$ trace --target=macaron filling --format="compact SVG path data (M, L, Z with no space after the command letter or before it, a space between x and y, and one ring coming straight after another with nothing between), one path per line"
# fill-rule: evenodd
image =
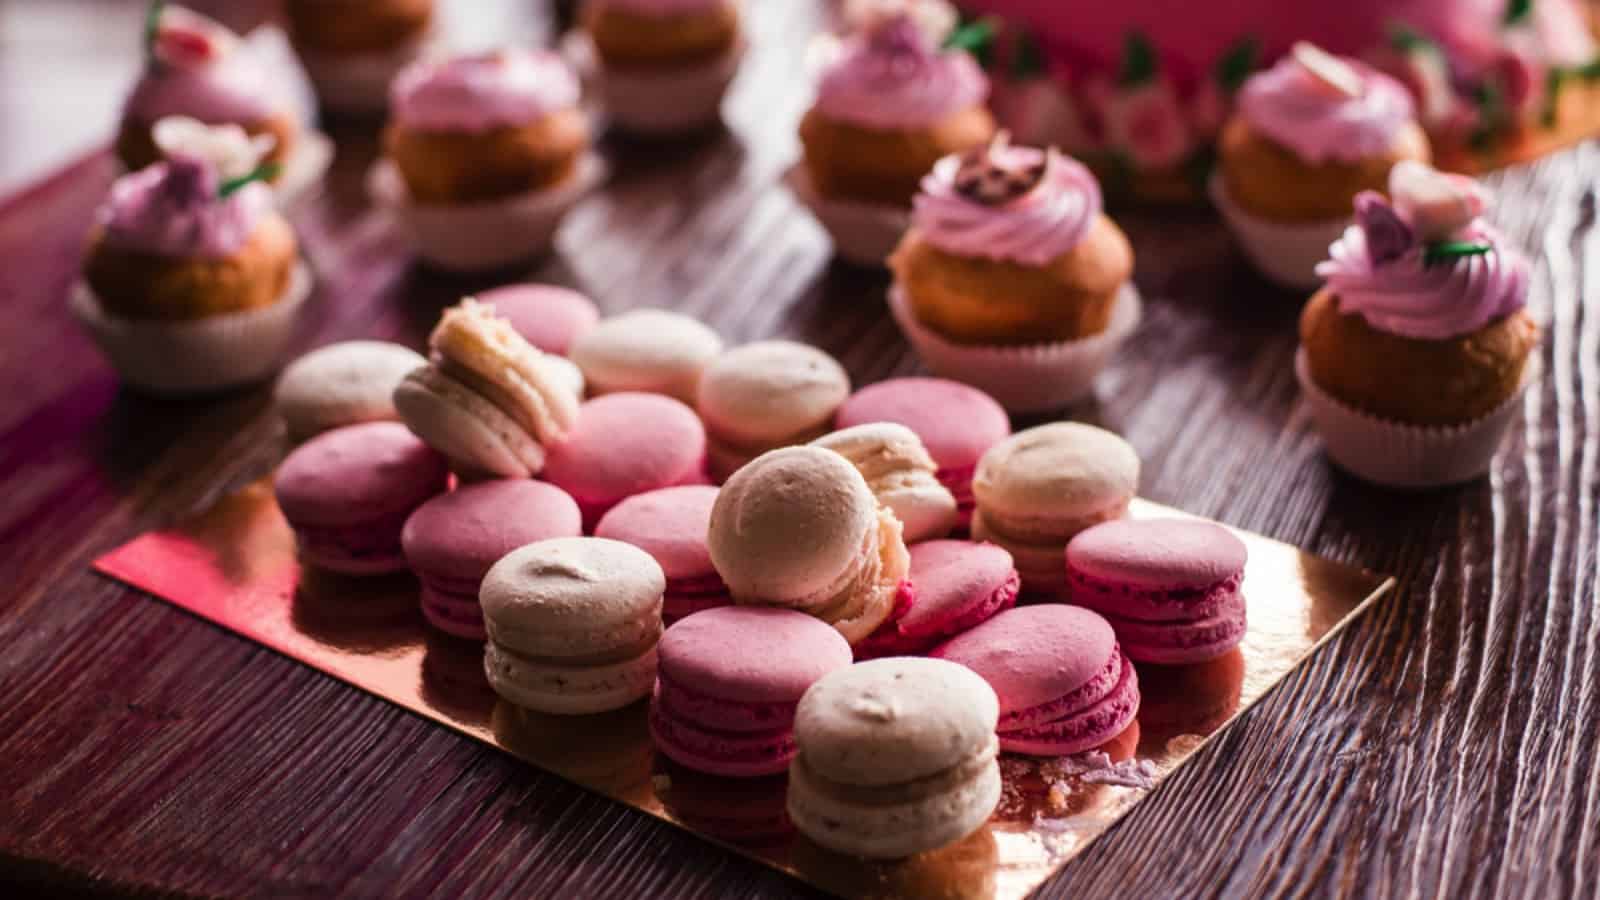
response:
M897 587L893 607L886 621L854 648L856 659L863 659L912 654L928 642L923 639L910 637L901 630L900 623L915 605L917 598L915 587L909 580L902 580Z
M1075 691L1062 701L1010 714L1003 714L998 729L1001 748L1008 751L1036 755L1067 755L1092 749L1115 737L1135 719L1139 705L1137 674L1126 656L1117 652L1111 662L1118 674L1109 691L1082 706L1070 706L1069 698L1077 698L1081 691ZM1036 723L1012 729L1006 728L1012 716ZM1040 721L1035 717L1048 715L1060 709L1060 715ZM1094 684L1098 687L1102 677L1097 675Z
M1115 614L1101 613L1112 626L1130 657L1141 662L1164 664L1179 664L1205 661L1226 653L1242 640L1247 630L1246 606L1243 594L1233 593L1214 614L1189 620L1152 622L1122 617Z
M710 728L677 712L671 705L671 701L663 702L659 688L650 712L649 727L657 748L670 759L690 768L735 777L748 777L776 774L785 770L797 752L792 727L794 704L787 704L789 723L785 726L764 731L730 731Z
M486 636L481 606L478 599L478 590L481 579L451 578L423 572L417 572L422 585L421 597L422 611L431 624L447 633L471 639L483 640Z

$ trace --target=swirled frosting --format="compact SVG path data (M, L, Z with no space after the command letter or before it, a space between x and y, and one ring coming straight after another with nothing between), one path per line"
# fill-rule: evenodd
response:
M1520 253L1504 246L1499 233L1480 219L1457 234L1460 241L1486 243L1492 248L1488 252L1429 263L1424 244L1413 244L1396 253L1397 243L1376 233L1371 241L1363 225L1352 225L1330 249L1331 259L1319 264L1316 271L1335 293L1340 311L1360 315L1375 329L1404 337L1426 340L1443 340L1471 333L1524 307L1529 283L1528 264Z
M1359 80L1360 90L1352 96L1333 88L1292 54L1283 58L1274 66L1249 78L1241 89L1238 110L1251 127L1293 151L1299 157L1313 164L1331 161L1351 163L1385 153L1403 127L1415 117L1411 95L1398 81L1352 60L1344 62Z
M1099 184L1085 166L1057 152L998 144L975 152L983 157L954 155L942 159L922 181L920 193L913 200L913 224L928 242L951 254L1043 266L1080 243L1103 207ZM1035 172L1033 183L1021 192L1005 189L1020 186L1017 173ZM985 197L986 187L999 182L1002 193L1015 196Z
M207 36L207 32L198 30L190 37L196 41L213 41L209 53L184 56L158 48L155 60L148 66L127 100L124 115L134 121L150 123L169 116L188 116L209 124L259 122L286 105L257 57L228 33ZM167 40L182 32L169 27Z
M883 130L927 125L984 101L988 92L987 78L969 54L958 51L940 52L912 19L902 15L846 42L840 55L824 73L819 86L815 109L830 119Z
M220 178L213 164L194 156L178 156L117 179L97 217L108 245L174 258L224 258L236 252L246 244L262 219L273 212L273 192L262 182L252 182L224 197L218 197Z
M579 79L559 56L547 51L505 49L488 53L462 56L436 62L424 61L412 64L397 77L391 89L391 109L397 121L408 127L425 130L473 133L528 124L548 115L577 105L580 97Z

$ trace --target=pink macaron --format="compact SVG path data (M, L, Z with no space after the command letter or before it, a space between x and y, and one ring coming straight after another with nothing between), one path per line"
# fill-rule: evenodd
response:
M446 489L449 475L446 460L397 422L375 422L329 430L299 446L282 463L273 482L279 507L295 533L301 560L326 570L351 575L377 574L406 569L400 538L404 522L418 506Z
M1035 756L1069 755L1098 747L1117 736L1136 718L1140 700L1137 676L1131 663L1121 651L1111 625L1091 610L1060 604L1044 604L1010 609L936 648L930 655L963 664L985 678L1001 700L997 733L1003 750Z
M711 511L719 491L710 485L687 485L664 488L635 495L620 502L603 516L595 527L594 536L629 543L649 553L663 569L666 581L662 618L669 624L701 610L730 605L732 601L727 586L712 564L707 539Z
M957 499L961 526L966 527L975 504L971 484L976 465L984 452L1011 434L1010 420L1002 406L982 390L955 381L929 377L892 378L863 388L847 399L835 417L838 429L879 421L902 424L917 434L938 466L937 477Z
M694 614L669 627L658 642L658 679L650 713L650 727L657 749L682 766L715 775L746 777L776 774L785 770L796 753L793 729L796 706L809 687L825 675L851 665L851 648L839 632L819 619L797 611L766 607L728 606Z
M856 647L857 659L922 654L942 641L978 625L1015 604L1021 583L1010 554L994 544L957 540L934 540L912 545L909 549L910 559L909 581L914 587L914 604L902 615L883 626Z
M478 641L486 637L478 595L481 578L501 557L524 545L551 538L580 536L581 516L576 502L558 486L524 479L505 479L474 483L435 497L422 505L406 521L401 538L407 562L422 582L421 603L426 620L443 632Z
M698 417L686 404L662 394L627 392L603 395L583 404L568 440L549 449L541 477L566 490L579 503L586 531L593 528L604 514L621 501L636 494L669 486L709 483L705 473L706 433Z
M574 342L598 323L600 317L598 309L591 299L578 291L554 285L536 284L514 284L479 293L476 298L481 302L493 305L498 315L510 321L513 328L532 345L545 352L565 356Z
M1248 554L1244 543L1228 529L1211 522L1179 519L1126 520L1103 523L1078 534L1066 547L1068 589L1071 602L1097 611L1111 623L1126 653L1136 661L1163 664L1193 663L1220 657L1241 642L1247 627L1246 604L1241 588Z

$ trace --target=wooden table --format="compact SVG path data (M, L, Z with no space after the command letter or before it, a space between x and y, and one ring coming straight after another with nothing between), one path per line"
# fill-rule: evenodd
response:
M1600 606L1595 575L1600 526L1600 310L1592 303L1600 257L1594 193L1600 155L1593 143L1499 175L1500 223L1539 260L1532 305L1548 323L1543 372L1489 479L1454 490L1409 495L1372 489L1329 469L1299 401L1291 368L1298 297L1265 287L1206 213L1119 211L1136 247L1147 318L1086 405L1069 412L1126 434L1145 459L1145 496L1400 577L1403 588L1326 648L1045 888L1044 896L1360 895L1365 896L1594 896L1600 888ZM89 216L110 178L108 160L92 155L0 206L0 569L8 580L0 615L0 879L75 891L298 895L749 896L808 894L808 889L659 822L593 796L87 571L88 560L144 530L196 511L271 467L282 448L264 388L213 400L156 400L124 391L64 309ZM556 256L523 276L582 286L610 312L651 303L701 315L733 342L784 334L834 350L861 383L916 369L883 306L884 276L831 264L826 237L778 181L796 151L794 125L807 100L800 56L821 12L813 2L751 3L754 51L729 106L729 134L670 148L611 143L616 180L568 220ZM419 342L443 305L486 282L447 278L411 268L391 232L365 204L360 179L373 151L370 137L340 130L341 154L326 191L293 212L321 283L300 345L365 335ZM95 39L96 71L127 72L137 47ZM85 3L5 8L7 22L48 23ZM5 147L34 99L0 104ZM511 15L523 34L548 34L539 12ZM34 53L20 58L53 71L73 57ZM101 2L122 23L136 0ZM42 82L22 77L0 89L15 94Z

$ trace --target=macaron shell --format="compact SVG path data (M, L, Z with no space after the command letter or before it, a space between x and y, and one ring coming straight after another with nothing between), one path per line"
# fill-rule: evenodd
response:
M1064 543L1047 542L1042 544L1020 541L996 532L988 523L981 509L976 510L971 521L971 533L974 540L992 543L1004 549L1013 559L1020 576L1024 593L1037 598L1064 599L1067 580L1064 563Z
M1117 652L1117 638L1109 622L1092 611L1062 604L1044 604L1013 608L944 643L933 651L933 657L958 663L979 674L998 695L1001 715L1044 705L1071 693L1095 679Z
M554 285L532 284L512 284L479 293L476 299L494 307L496 313L509 321L514 329L533 346L547 353L566 355L575 341L594 327L600 319L598 308L586 295L571 289Z
M649 695L656 676L656 654L653 646L638 656L605 665L562 665L532 660L490 641L485 648L485 674L493 690L512 704L530 710L560 715L583 715L619 709Z
M575 537L550 539L519 548L498 561L484 577L479 593L490 641L530 657L553 660L592 657L652 644L661 632L660 608L665 576L650 555L630 545L604 539Z
M675 581L716 575L706 538L710 525L712 510L718 495L718 488L706 484L663 488L634 495L620 502L602 517L595 529L595 536L622 541L644 549L660 564L671 590Z
M646 391L667 394L687 404L693 404L702 370L722 349L723 344L716 332L691 317L659 309L638 309L604 320L575 341L570 349L570 357L582 370L593 393L600 394L621 391Z
M414 371L404 379L394 393L394 403L405 424L423 440L465 471L507 478L527 478L538 473L545 463L545 451L535 438L491 402L460 382L429 366Z
M796 703L806 690L824 675L851 664L850 644L833 628L811 616L790 610L762 607L726 607L698 613L679 621L665 632L659 646L662 678L692 687L695 692L730 701L765 703Z
M477 580L498 560L519 547L549 538L580 536L581 522L578 506L567 493L552 484L520 479L502 479L461 486L449 493L435 497L416 510L407 521L401 536L408 561L419 574Z
M366 422L399 420L392 398L395 387L412 370L427 363L425 358L411 349L395 343L379 341L351 341L325 345L295 360L281 373L274 390L274 403L292 439L303 440L329 429Z
M1122 732L1136 717L1140 703L1137 674L1130 661L1121 657L1121 675L1111 692L1092 705L1059 718L999 734L1000 747L1008 752L1042 756L1060 756L1082 752L1102 745Z
M487 637L480 606L475 591L467 595L446 592L424 582L421 589L421 606L425 619L435 628L445 633L466 639L482 641Z
M936 540L911 545L909 578L916 587L917 603L899 622L899 630L912 637L934 636L945 633L950 625L990 606L998 608L1006 604L1006 595L1014 603L1017 587L1017 575L1009 553L995 544L955 540Z
M796 753L792 730L788 726L766 731L726 732L699 727L693 720L673 714L671 709L657 701L652 704L649 723L652 738L658 751L679 764L704 773L733 777L755 777L777 774L786 770Z
M700 381L696 407L707 426L723 443L750 446L771 446L819 428L825 429L850 391L849 377L839 363L820 349L793 341L758 341L731 350L711 362Z
M1242 574L1249 554L1243 542L1226 528L1211 522L1181 519L1132 519L1108 522L1079 533L1066 548L1068 565L1094 578L1138 588L1176 588L1203 587Z
M978 506L994 527L1020 536L1033 530L1008 526L1016 520L1037 520L1042 529L1070 537L1070 533L1049 529L1050 523L1110 518L1102 513L1109 508L1124 506L1137 490L1140 464L1137 454L1121 437L1099 428L1074 422L1057 422L1021 431L991 448L980 461L972 483Z
M273 478L277 500L285 516L293 525L337 526L358 524L411 509L446 488L448 471L445 460L398 422L379 422L349 426L320 434L289 454Z
M1202 662L1224 655L1241 642L1247 630L1247 612L1244 596L1236 590L1214 615L1192 620L1149 622L1112 616L1107 619L1117 631L1125 653L1135 661L1163 664L1176 664Z
M878 499L892 511L903 524L906 542L910 544L945 537L954 529L958 520L957 502L949 491L929 476L928 483L894 488L878 492Z
M626 392L603 395L584 404L566 441L549 448L542 477L569 492L586 509L585 525L591 527L617 502L643 492L676 485L703 482L706 451L706 434L696 414L681 402L660 394Z
M840 409L836 418L837 427L842 428L879 421L900 423L916 433L940 469L971 469L988 449L1011 434L1009 417L999 403L981 390L959 382L932 377L905 377L890 379L862 388L849 398Z

